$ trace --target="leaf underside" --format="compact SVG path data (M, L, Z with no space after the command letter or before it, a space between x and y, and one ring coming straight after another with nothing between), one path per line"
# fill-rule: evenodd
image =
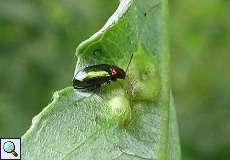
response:
M37 159L48 160L53 159L57 160L61 159L98 160L103 160L116 159L123 160L154 159L161 159L180 160L180 153L175 108L173 104L168 83L169 58L167 36L167 4L166 0L122 0L118 8L108 21L103 28L87 40L78 46L76 54L78 58L76 69L76 73L86 66L103 63L112 64L125 69L131 55L134 54L134 64L130 68L127 74L130 78L124 82L113 82L97 92L93 93L81 93L69 87L55 93L53 97L53 101L39 114L34 118L31 127L22 138L22 155L23 159ZM129 90L129 87L120 87L120 85L129 86L135 86L135 81L139 68L135 64L135 54L150 59L150 64L145 65L159 74L159 83L149 85L156 85L152 90L160 88L159 94L147 98L139 96L133 96L132 93L127 93L131 100L131 119L123 125L114 122L110 122L110 116L111 109L108 103L108 99L119 95L121 90ZM146 88L136 93L143 95L149 86ZM156 92L149 91L151 94Z

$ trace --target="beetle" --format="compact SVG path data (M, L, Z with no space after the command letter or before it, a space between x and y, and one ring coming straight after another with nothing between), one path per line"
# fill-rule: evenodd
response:
M125 79L126 75L126 73L131 62L133 55L134 54L132 54L126 69L125 71L121 68L118 67L114 65L106 64L102 64L94 65L86 67L78 72L74 77L73 80L73 85L74 89L77 89L83 91L91 91L100 88L101 86L102 85L106 83L108 84L112 81L116 81L118 79Z

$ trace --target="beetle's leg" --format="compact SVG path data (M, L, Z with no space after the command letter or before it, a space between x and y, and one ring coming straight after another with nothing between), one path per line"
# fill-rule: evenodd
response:
M87 91L91 91L94 92L98 90L99 88L100 90L101 84L97 83L97 84L91 86L87 88Z
M112 81L116 81L118 79L113 77L111 79Z

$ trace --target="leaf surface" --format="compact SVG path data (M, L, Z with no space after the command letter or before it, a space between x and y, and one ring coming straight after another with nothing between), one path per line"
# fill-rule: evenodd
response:
M76 52L78 58L75 73L87 66L104 63L119 66L125 70L132 54L134 55L127 73L126 79L117 81L103 86L97 91L86 93L79 92L70 87L64 89L55 93L53 100L43 111L34 118L31 127L22 138L22 155L23 159L39 159L48 160L53 159L57 160L66 159L102 160L115 159L125 160L152 159L163 159L180 160L180 152L175 113L175 108L170 98L169 77L169 59L167 27L167 0L122 0L118 8L101 30L79 45Z

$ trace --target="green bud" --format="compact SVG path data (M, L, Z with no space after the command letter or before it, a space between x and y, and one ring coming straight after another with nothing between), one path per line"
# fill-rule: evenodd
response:
M130 103L128 98L124 96L115 96L117 97L113 97L109 102L110 107L111 105L111 111L112 121L117 123L121 125L123 125L123 124L131 119L131 108Z
M134 56L132 64L130 67L129 74L130 74L133 81L133 96L135 100L142 100L153 101L158 97L160 90L160 77L157 71L156 66L154 62L154 58L150 56L145 53L142 54L143 50L140 50L134 54Z

